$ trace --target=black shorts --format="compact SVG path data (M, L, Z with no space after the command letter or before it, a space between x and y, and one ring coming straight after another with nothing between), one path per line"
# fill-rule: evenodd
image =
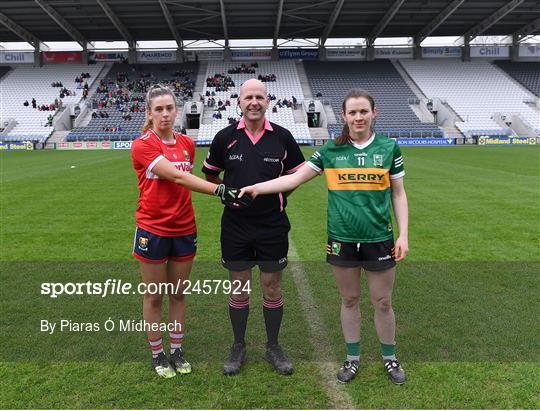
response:
M283 270L287 265L289 221L285 213L271 219L264 219L244 218L232 212L225 211L222 217L221 226L221 237L222 265L230 271L242 271L258 265L262 272L275 272Z
M373 243L356 243L335 241L329 237L327 247L327 262L332 265L344 267L356 267L360 266L367 271L382 271L393 267L397 264L394 259L394 239Z
M156 264L160 264L165 262L170 259L176 261L186 261L195 259L197 247L197 234L195 233L188 235L176 237L166 237L157 235L138 227L137 226L135 234L133 252L133 256L141 261Z

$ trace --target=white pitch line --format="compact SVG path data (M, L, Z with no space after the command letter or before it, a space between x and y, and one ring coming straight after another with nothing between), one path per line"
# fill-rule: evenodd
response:
M318 313L312 291L304 272L302 265L298 260L299 256L293 242L289 238L289 254L295 261L289 266L300 298L300 302L310 328L310 337L312 345L317 351L317 357L325 359L330 359L333 355L331 347L331 343L328 338L321 318ZM325 391L330 400L330 408L337 409L355 409L349 393L345 390L344 385L338 382L336 377L338 364L330 361L319 361L315 360L321 376Z

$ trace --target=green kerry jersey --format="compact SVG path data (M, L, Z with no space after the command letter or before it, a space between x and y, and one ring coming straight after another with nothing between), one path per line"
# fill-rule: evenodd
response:
M330 141L311 156L307 164L320 174L324 171L326 178L328 190L328 236L335 240L345 242L378 242L387 240L393 237L390 212L391 202L391 180L403 177L405 173L401 152L397 142L381 134L373 134L369 140L361 146L350 142L343 145L336 145L335 141Z

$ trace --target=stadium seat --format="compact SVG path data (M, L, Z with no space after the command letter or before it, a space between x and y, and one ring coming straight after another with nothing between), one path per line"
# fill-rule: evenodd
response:
M229 98L232 93L239 93L241 84L247 80L261 75L276 74L276 81L265 82L268 93L276 96L276 100L271 101L266 115L269 120L290 130L295 139L311 140L309 129L306 122L299 123L295 122L292 108L278 108L277 114L271 111L277 100L290 99L294 96L300 103L304 98L297 70L294 62L283 61L277 62L266 61L258 62L258 67L255 68L255 74L242 73L238 74L227 74L230 69L240 66L242 62L234 62L209 62L207 67L206 78L219 74L230 76L236 85L227 91L215 91L215 87L209 87L205 84L203 91L203 96L207 91L216 93L215 98L216 102L230 100L231 105L222 111L222 119L212 119L210 124L201 124L199 131L199 139L212 140L217 132L228 125L228 118L232 117L238 119L240 110L237 106L237 98ZM205 107L205 110L213 111L218 107ZM251 63L243 63L248 65Z
M373 96L380 113L376 120L375 130L383 133L409 137L442 137L443 133L435 124L422 123L408 105L409 98L417 98L390 61L384 60L370 62L304 62L305 69L313 94L322 93L321 100L330 102L338 123L328 126L329 134L334 137L339 136L344 125L341 121L342 102L344 97L350 89L355 88L365 89Z
M38 105L50 105L56 98L60 99L59 94L60 88L51 86L52 82L61 82L64 87L75 92L76 96L65 96L62 100L63 106L80 103L82 96L82 90L77 88L78 84L74 79L83 72L90 73L90 78L86 79L90 87L102 68L103 64L90 65L76 64L56 64L37 67L17 66L0 79L0 87L4 103L0 109L2 118L15 118L18 124L2 139L8 141L28 140L45 141L52 132L52 127L45 127L48 115L57 113L53 111L39 111L33 108L31 104L27 107L22 104L26 101L30 102L34 97Z
M508 133L508 129L502 127L491 118L496 113L519 115L521 119L533 129L540 127L540 113L525 104L523 100L535 98L533 94L524 89L499 69L487 61L479 61L463 62L459 60L444 59L444 61L432 60L411 60L407 59L400 62L428 98L433 98L437 97L448 103L459 115L463 121L455 124L464 134L494 134L503 135Z

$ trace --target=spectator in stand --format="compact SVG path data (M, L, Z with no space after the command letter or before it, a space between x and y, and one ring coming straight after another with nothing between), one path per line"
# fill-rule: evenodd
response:
M33 108L36 109L37 105L37 103L35 99L36 98L32 98L31 103Z
M47 118L47 122L45 126L47 127L48 126L52 126L53 120L53 116L54 115L50 114L49 115Z
M29 106L29 103L27 99L23 104L26 108L27 107Z

